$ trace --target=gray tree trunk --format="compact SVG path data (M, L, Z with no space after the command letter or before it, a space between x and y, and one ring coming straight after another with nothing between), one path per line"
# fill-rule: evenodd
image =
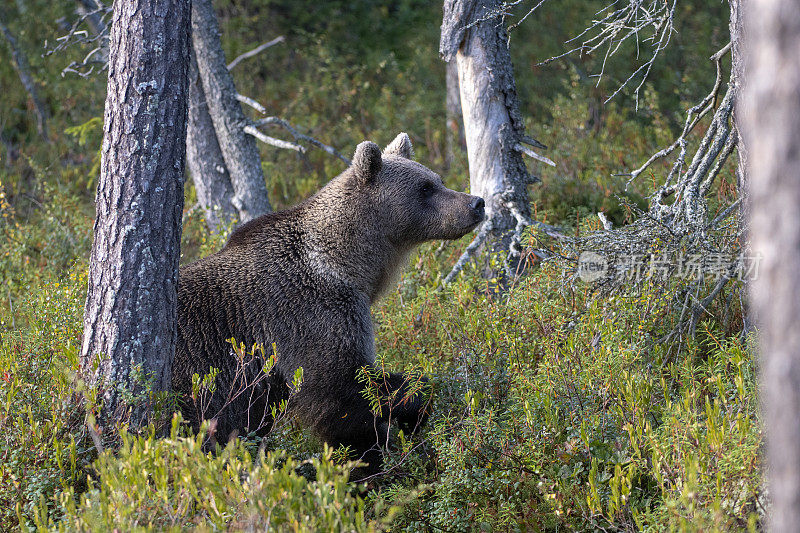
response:
M529 223L529 207L527 185L533 181L516 146L525 139L524 126L519 107L505 27L501 18L501 0L445 0L439 53L445 61L457 61L461 104L468 156L471 193L484 198L491 229L494 250L513 247L513 237L519 223Z
M753 253L762 255L757 278L751 285L751 298L755 318L760 330L761 394L767 438L767 469L772 505L768 526L772 532L795 532L800 522L800 322L800 218L800 97L800 0L753 0L748 3L746 19L747 80L742 105L745 140L748 146L751 244Z
M229 174L234 193L232 201L238 212L240 221L245 222L271 210L259 155L254 138L243 131L247 121L237 97L237 93L233 80L228 70L220 40L217 18L210 0L194 0L192 10L193 44L209 114L213 123L217 140Z
M220 224L227 224L236 219L238 214L233 202L234 193L230 178L209 111L198 70L194 52L192 52L190 71L189 103L187 137L187 162L196 191L199 203L203 210L208 228L215 232Z
M37 129L39 133L45 140L49 140L47 128L47 111L39 97L37 88L30 72L30 68L26 56L17 43L15 38L6 25L1 15L0 17L0 32L5 38L10 49L14 67L24 88L27 92L33 105L36 116Z
M104 403L102 418L109 422L132 406L132 421L137 424L146 416L147 404L127 405L125 399L146 389L136 375L141 375L157 390L168 390L171 382L171 367L176 342L177 286L183 190L190 39L190 0L127 0L116 2L110 37L109 75L105 108L101 172L97 193L94 239L91 255L81 358L82 374L88 384L96 386Z

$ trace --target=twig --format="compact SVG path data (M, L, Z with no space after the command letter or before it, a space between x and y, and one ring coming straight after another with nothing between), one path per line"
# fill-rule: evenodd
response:
M47 129L47 113L45 108L41 101L34 81L30 73L30 69L27 58L22 50L18 46L15 38L5 24L3 20L0 20L0 32L5 38L10 48L14 66L17 73L24 88L28 94L33 104L37 120L37 129L39 133L45 141L49 142L49 137Z
M307 142L338 158L348 165L350 164L350 160L334 148L310 136L298 132L295 127L285 120L277 117L267 117L254 122L257 127L268 125L279 125L288 131L295 139Z
M243 129L244 132L267 144L280 148L294 150L300 153L305 153L305 149L303 146L293 143L268 136L259 131L254 125L246 125Z
M632 0L616 10L618 2L614 2L597 12L596 16L606 13L603 17L593 21L591 25L578 35L567 41L569 43L583 39L581 44L563 53L542 61L537 65L543 65L577 52L584 54L594 53L605 46L605 51L600 73L596 75L599 82L604 73L608 59L620 50L622 44L631 39L636 39L637 57L639 49L639 33L650 27L653 33L641 41L651 43L652 52L648 60L635 70L611 95L606 102L613 98L636 77L643 72L642 77L634 92L638 106L638 95L649 75L658 56L668 45L674 30L673 26L677 0L651 0L647 3L643 0Z
M730 205L719 213L712 222L709 223L707 227L709 229L716 229L719 223L726 219L742 202L742 198L740 197Z
M515 150L525 154L539 161L551 166L555 167L557 165L552 160L537 153L531 149L526 147L520 143L516 143L514 146Z
M45 57L64 50L72 45L79 44L85 45L99 42L98 46L88 53L81 62L73 61L61 71L62 78L68 72L75 73L84 78L90 76L94 71L96 65L101 65L101 71L107 68L109 25L106 20L113 12L113 8L103 4L98 0L91 0L85 3L83 13L72 25L66 35L56 38L56 44L52 47L45 41ZM81 27L86 21L97 30L91 35ZM96 9L88 10L90 2ZM101 54L99 58L93 58L97 53Z
M493 226L492 220L487 220L482 226L477 235L467 247L449 273L442 282L445 285L449 284L463 269L467 263L473 256L486 239Z
M266 108L252 98L245 96L241 94L237 93L236 97L237 101L245 104L251 107L257 111L262 114L266 114Z
M272 40L264 43L253 49L238 56L227 65L227 68L229 71L245 59L252 57L265 50L277 44L285 41L285 36L280 36Z

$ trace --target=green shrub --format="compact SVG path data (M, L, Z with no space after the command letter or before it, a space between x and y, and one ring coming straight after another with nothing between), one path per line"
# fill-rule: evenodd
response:
M707 342L690 344L678 357L658 341L671 324L668 297L677 287L648 286L638 295L593 298L586 288L563 286L559 267L546 265L505 296L480 291L481 280L466 276L443 294L400 300L402 289L380 310L379 349L385 358L427 368L435 377L436 401L432 428L424 437L433 447L434 469L408 464L406 479L389 480L388 496L424 485L417 498L408 504L393 526L397 529L466 531L479 527L484 530L621 529L729 530L745 528L761 520L760 430L752 352L736 338L721 340L712 323L704 324ZM384 497L378 490L372 496L378 500Z
M320 457L309 460L315 472L315 479L310 481L296 471L302 465L282 453L254 453L240 440L233 441L217 453L203 452L204 430L195 436L185 436L180 429L180 416L175 416L169 438L157 438L153 435L134 436L123 433L121 449L102 453L93 466L95 473L89 481L88 490L78 495L71 487L58 497L63 518L55 523L43 512L38 515L37 525L39 529L66 531L125 531L250 529L288 531L379 531L383 523L366 518L364 502L348 479L351 464L339 465L331 461L331 450L326 448Z

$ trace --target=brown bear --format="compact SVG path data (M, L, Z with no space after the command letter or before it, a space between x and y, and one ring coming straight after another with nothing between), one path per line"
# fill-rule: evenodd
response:
M347 445L374 468L378 465L391 417L407 430L415 430L427 417L423 395L408 390L407 375L388 374L380 387L385 409L374 415L357 378L360 369L374 366L375 348L370 306L396 283L397 277L414 246L432 239L456 239L472 231L484 218L484 199L447 189L437 174L413 160L410 138L403 132L382 152L372 141L359 143L349 168L304 202L284 211L261 216L235 229L223 250L180 269L178 299L179 332L172 376L173 389L182 395L182 412L197 428L203 416L216 418L216 440L224 443L232 432L266 431L270 426L272 406L289 397L289 386L298 366L303 368L302 388L289 398L287 411L332 446ZM265 375L262 360L244 369L228 342L231 338L248 346L263 344L270 352L273 342L278 354L274 367ZM199 413L192 396L192 374L206 375L211 367L218 369L214 391L204 413ZM246 390L231 390L247 383Z

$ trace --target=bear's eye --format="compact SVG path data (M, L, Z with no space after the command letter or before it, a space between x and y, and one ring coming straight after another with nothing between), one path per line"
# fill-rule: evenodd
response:
M434 189L433 185L431 183L427 183L422 186L421 191L423 195L423 196L428 197L432 196Z

